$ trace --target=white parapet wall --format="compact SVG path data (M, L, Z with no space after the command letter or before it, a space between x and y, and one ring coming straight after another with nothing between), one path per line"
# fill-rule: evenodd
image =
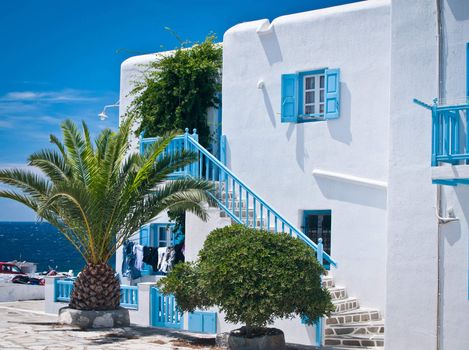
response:
M45 293L44 297L45 301L44 306L45 307L44 312L49 314L53 314L57 315L60 308L68 306L68 303L60 302L55 302L55 281L58 279L63 279L63 277L55 276L45 276Z
M45 290L45 286L35 285L29 285L1 282L0 285L0 302L22 301L25 300L39 300L44 299Z

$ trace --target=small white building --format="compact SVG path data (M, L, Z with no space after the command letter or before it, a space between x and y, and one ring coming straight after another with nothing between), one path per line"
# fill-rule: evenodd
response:
M469 349L469 299L468 266L469 160L468 87L469 2L465 0L370 0L351 4L279 17L270 22L266 19L238 24L227 31L223 37L222 134L226 139L226 163L230 173L215 163L217 182L229 177L226 194L219 196L222 209L211 209L211 219L207 224L188 214L186 220L186 259L195 259L206 235L213 229L235 221L272 228L275 216L295 236L305 236L316 244L321 237L326 251L337 264L325 279L332 291L338 311L325 325L325 343L330 345L383 346L389 350ZM128 93L141 72L140 64L155 59L154 54L130 58L121 65L121 117L130 103ZM275 325L284 330L288 342L315 346L318 339L317 329L303 324L297 319L280 321ZM166 217L158 217L150 228L149 243L156 246L160 229L170 222ZM220 333L238 327L225 323L221 314L216 317L216 331ZM239 198L238 180L250 194L247 199ZM185 317L182 327L188 330L191 317L214 317L198 314ZM201 174L202 170L193 168L189 174ZM117 269L123 259L118 252ZM150 274L144 280L158 278ZM415 98L425 103L414 103Z

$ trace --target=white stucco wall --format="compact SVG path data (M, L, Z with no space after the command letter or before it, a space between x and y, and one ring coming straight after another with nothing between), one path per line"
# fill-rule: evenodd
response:
M440 231L440 288L441 292L440 303L440 349L446 350L453 349L469 349L469 334L460 331L469 327L468 273L469 219L469 187L465 185L460 185L455 188L444 186L443 195L443 208L446 213L448 208L453 208L455 215L459 218L459 222L442 225ZM451 103L461 103L466 95L467 60L466 46L469 41L469 2L461 0L445 0L443 10L443 31L445 35L443 49L443 89L443 96Z
M223 134L227 135L228 149L228 165L237 175L284 216L298 226L302 225L302 210L332 209L332 255L340 264L334 272L337 284L347 286L350 296L358 297L364 306L378 308L384 312L385 298L385 274L386 190L312 176L314 168L386 182L388 174L388 153L390 38L390 2L378 0L279 17L271 23L273 30L260 35L255 32L260 26L269 27L265 20L243 23L228 30L224 36L223 93ZM339 119L333 121L298 124L285 124L280 122L280 90L281 74L324 68L341 68L341 114ZM256 83L263 79L265 87L259 90Z
M438 233L435 215L436 186L431 184L430 156L431 152L431 125L429 111L412 103L414 97L430 102L437 94L437 46L436 3L430 0L410 2L405 0L392 0L391 81L391 101L388 205L387 258L387 308L385 336L386 350L400 350L404 349L421 350L436 349L437 251L437 237Z
M14 283L0 282L0 302L6 302L28 300L37 300L44 299L45 291L45 287L38 285L28 285L18 284Z

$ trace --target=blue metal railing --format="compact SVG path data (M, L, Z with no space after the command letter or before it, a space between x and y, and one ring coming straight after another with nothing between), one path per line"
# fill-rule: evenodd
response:
M56 279L55 282L55 297L54 301L59 302L68 302L70 301L70 297L73 287L74 280L72 279Z
M73 289L74 279L56 279L54 286L54 302L70 302L71 294ZM120 305L125 308L132 309L138 309L138 287L136 286L121 285L120 294Z
M125 285L121 285L120 294L120 305L124 308L133 309L137 309L138 307L138 287L136 286Z
M185 134L174 138L168 148L171 149L178 149L179 145L183 144L184 149L194 152L197 156L197 161L187 166L174 175L183 176L191 176L197 178L203 178L209 181L213 181L217 186L215 195L213 196L219 207L236 222L250 227L267 230L275 233L284 232L300 239L316 252L318 251L318 246L300 230L280 214L271 206L241 180L219 160L198 143L198 139L195 128L191 136L186 128ZM325 261L336 268L336 262L324 251L322 265ZM156 138L143 138L142 136L140 149L143 153L144 145L156 141ZM224 160L226 156L221 155Z
M454 165L469 164L469 102L452 105L445 105L439 104L437 99L433 99L433 104L427 104L414 98L415 103L430 110L432 114L432 143L431 166L438 166L442 163L448 163Z

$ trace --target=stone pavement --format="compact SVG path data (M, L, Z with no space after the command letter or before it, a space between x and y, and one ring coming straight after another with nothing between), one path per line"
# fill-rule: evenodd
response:
M174 332L147 327L140 327L136 326L101 330L85 331L69 326L65 326L57 324L57 316L44 314L41 309L42 301L28 301L30 302L0 303L0 349L62 350L69 349L136 349L168 349L177 350L207 349L216 350L213 337L196 337L178 332Z
M129 327L86 331L67 325L61 325L57 323L58 316L44 313L44 301L0 302L0 349L59 350L79 349L84 350L112 349L133 350L161 349L182 350L223 350L215 346L215 341L212 335L188 333L188 332L158 328L133 326ZM289 344L287 350L313 350L318 348L310 346L300 346ZM333 350L350 349L345 347L326 347L321 350Z

